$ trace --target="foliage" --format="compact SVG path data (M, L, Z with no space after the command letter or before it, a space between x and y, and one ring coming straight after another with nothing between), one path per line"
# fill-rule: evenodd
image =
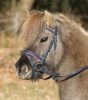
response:
M5 8L5 10L9 8L10 6L10 4L11 0L0 0L0 9L1 13Z
M9 10L10 10L12 5L10 5L14 2L16 2L16 4L18 4L20 0L0 0L0 12L5 12Z
M46 9L49 11L56 12L62 12L62 13L75 15L79 17L81 17L79 18L83 21L84 25L87 25L84 27L88 28L88 0L35 0L33 7L33 9L43 10Z
M55 12L61 12L67 14L72 14L77 16L81 18L86 25L88 24L88 0L34 0L34 3L32 9L43 10L47 9L48 11ZM0 0L0 12L3 12L4 14L9 10L15 11L13 10L11 9L17 9L16 5L17 7L20 2L21 3L22 0ZM18 8L22 8L20 7L18 7Z
M76 14L82 14L80 15L84 14L88 14L88 0L35 0L33 7L35 9L37 9L42 10L40 9L44 10L42 9L47 9L51 11L58 11L63 12L65 10L66 11L67 10L68 12L68 8L72 10L70 11Z

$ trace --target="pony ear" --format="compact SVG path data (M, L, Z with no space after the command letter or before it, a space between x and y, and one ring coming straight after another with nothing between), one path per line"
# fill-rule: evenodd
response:
M51 15L46 9L44 12L44 16L46 17L50 17Z
M26 11L27 17L31 17L29 16L31 15L29 10L27 9Z
M27 16L31 16L32 14L41 13L43 14L43 12L35 10L28 10L27 8L26 13L27 11Z
M51 13L49 13L46 9L44 13L44 18L46 22L46 23L48 26L51 25L52 20Z

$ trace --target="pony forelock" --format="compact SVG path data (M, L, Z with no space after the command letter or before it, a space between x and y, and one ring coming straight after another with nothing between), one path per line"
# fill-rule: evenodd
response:
M43 13L35 13L33 14L29 17L27 18L23 25L21 29L21 37L24 41L26 46L28 46L32 45L34 41L37 37L38 35L42 33L44 25L45 25L43 18Z

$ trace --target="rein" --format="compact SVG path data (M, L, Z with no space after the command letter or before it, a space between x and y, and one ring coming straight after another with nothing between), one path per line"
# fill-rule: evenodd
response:
M59 82L62 82L67 80L75 76L88 69L88 66L83 66L85 67L80 68L77 70L70 73L66 75L61 75L61 74L54 71L50 71L44 66L47 65L45 61L48 55L48 54L50 51L52 47L53 46L54 46L54 50L56 50L57 42L57 27L55 27L55 30L53 30L50 28L45 28L52 33L52 38L47 50L46 51L42 56L38 56L32 52L33 51L27 50L23 51L21 57L16 64L16 67L20 67L24 64L26 64L29 68L29 64L30 66L31 64L32 72L31 78L35 78L35 73L38 72L36 73L46 74L49 76L45 78L42 77L39 77L40 79L47 80L51 78L56 79L58 79ZM37 61L38 62L34 62L32 58L36 59ZM27 59L27 63L23 60L23 59ZM29 75L26 77L27 80Z

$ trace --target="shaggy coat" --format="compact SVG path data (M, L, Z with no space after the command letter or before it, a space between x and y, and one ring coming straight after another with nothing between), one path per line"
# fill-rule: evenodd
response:
M58 27L58 31L57 46L55 54L54 54L52 49L51 52L50 52L46 60L46 61L49 65L49 69L55 70L63 74L65 74L71 72L80 68L83 66L84 66L88 65L88 33L79 25L75 22L71 20L67 17L62 14L57 14L59 15L49 13L48 11L42 12L36 11L32 11L24 23L22 27L22 35L26 41L25 40L26 46L25 48L31 49L34 52L39 55L47 49L49 42L50 44L51 34L51 33L45 31L44 28L47 26L52 28L56 26ZM88 71L85 71L77 76L68 80L64 82L59 83L57 78L56 80L60 94L60 99L63 100L88 100ZM40 38L45 35L47 35L49 38L48 42L40 44L39 43Z

